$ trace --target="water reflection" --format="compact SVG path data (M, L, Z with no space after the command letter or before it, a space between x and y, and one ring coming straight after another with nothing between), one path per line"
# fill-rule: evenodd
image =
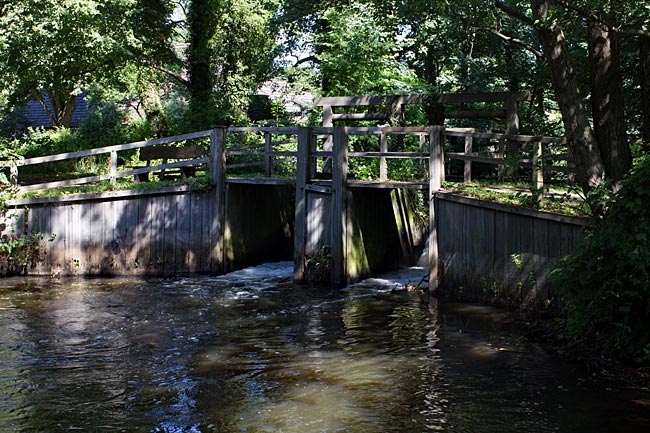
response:
M603 384L558 361L511 330L508 314L482 306L444 304L434 307L423 304L418 296L400 289L404 280L419 281L421 275L394 275L339 291L292 286L290 263L277 263L220 277L167 280L91 280L85 281L1 280L0 289L0 431L35 432L79 431L108 432L395 432L436 431L459 432L519 432L646 431L650 423L644 407L629 402L648 399L648 392L622 389L616 384Z

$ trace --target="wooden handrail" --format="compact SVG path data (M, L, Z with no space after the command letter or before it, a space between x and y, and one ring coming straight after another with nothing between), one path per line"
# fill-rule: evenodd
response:
M448 128L425 126L423 127L347 127L344 132L349 136L380 136L379 151L347 152L345 158L379 158L381 171L380 181L388 181L386 166L386 159L417 159L423 161L431 157L429 151L425 146L427 142L431 143L431 132L435 130L441 139L445 137L465 137L465 152L449 152L444 155L444 159L455 159L465 161L465 181L471 179L471 163L476 162L502 165L505 161L502 154L479 154L472 151L472 139L493 140L509 140L525 143L527 148L531 147L535 149L535 185L539 188L543 183L540 173L549 172L570 172L571 168L549 165L549 155L543 155L539 149L539 144L566 144L566 138L482 132L469 128ZM270 178L275 164L274 158L298 158L300 152L273 150L272 145L295 143L303 128L293 127L231 127L197 132L159 139L142 141L87 150L13 161L0 161L0 167L16 167L102 154L111 153L111 164L109 174L86 177L19 187L19 191L27 191L62 187L115 179L167 169L188 167L203 164L211 165L219 159L209 158L200 158L147 167L138 167L125 171L117 171L117 152L207 137L213 138L215 131L223 131L225 141L227 132L234 133L252 132L264 134L264 143L227 148L223 142L223 158L225 164L225 156L248 156L264 158L266 177ZM420 137L420 152L409 151L389 152L385 140L390 135L412 135ZM336 133L339 128L327 127L308 128L312 137L329 137ZM311 162L318 158L331 158L335 154L330 150L317 151L314 147L309 153ZM262 165L256 162L233 161L227 168L242 167L253 164ZM531 158L520 159L522 163L531 164ZM278 135L295 137L273 137Z

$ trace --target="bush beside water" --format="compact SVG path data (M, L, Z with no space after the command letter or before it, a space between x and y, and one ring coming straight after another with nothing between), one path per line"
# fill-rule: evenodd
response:
M639 163L632 171L615 197L610 209L602 223L588 236L583 246L566 258L553 275L565 303L562 340L566 348L599 357L616 358L644 365L650 364L650 207L650 157Z

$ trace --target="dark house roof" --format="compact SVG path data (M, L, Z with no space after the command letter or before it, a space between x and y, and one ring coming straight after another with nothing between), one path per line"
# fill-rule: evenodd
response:
M38 101L30 99L26 104L15 111L13 123L17 129L26 129L30 127L36 128L41 127L49 128L53 126L47 113ZM71 125L72 129L78 127L80 121L87 116L88 112L87 93L83 92L75 98L75 110L73 114ZM51 109L51 104L46 95L45 98L46 103Z

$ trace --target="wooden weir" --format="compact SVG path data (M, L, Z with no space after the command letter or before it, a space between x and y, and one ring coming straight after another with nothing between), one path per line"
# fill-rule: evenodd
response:
M269 221L260 206L274 207L274 230L292 244L295 281L309 280L312 263L322 264L332 285L341 286L401 265L411 265L423 247L428 245L429 291L435 294L444 273L449 278L458 262L471 266L471 260L457 261L461 251L450 253L449 248L465 248L450 240L451 227L459 217L449 218L451 206L458 215L473 214L471 210L459 210L460 202L439 194L445 177L445 160L456 159L465 162L466 175L471 176L471 162L503 164L502 155L479 155L472 152L472 140L510 140L532 146L531 158L521 160L533 167L532 188L542 188L544 173L554 167L543 164L547 146L561 144L563 139L447 129L441 126L413 127L323 127L279 128L221 128L173 137L11 162L0 162L0 166L10 167L16 181L18 168L28 165L105 154L110 154L110 172L105 174L35 185L16 185L20 191L53 188L109 180L167 169L201 165L207 168L212 184L210 190L197 190L187 185L156 190L135 190L35 199L15 200L9 203L18 215L12 223L15 234L38 230L45 235L57 233L57 240L49 247L48 260L59 260L58 264L41 267L42 273L52 273L55 266L73 273L80 256L89 263L84 269L88 273L143 275L169 272L222 273L256 262L253 253L263 261L274 257L266 244L251 246L255 241L278 237L272 233L265 237L255 233ZM125 169L117 165L118 153L155 145L184 143L198 139L210 156L157 165ZM387 163L394 159L419 159L422 170L414 181L391 181ZM350 178L348 165L355 158L379 159L379 177L374 181L361 181ZM411 193L425 194L429 211L426 226L419 225L408 212ZM416 136L417 151L390 151L386 138L393 135ZM353 136L378 137L378 151L350 151L349 142ZM255 134L264 136L261 144L232 145L228 138L236 134ZM465 139L465 152L444 152L445 140L456 137ZM92 224L71 224L71 232L63 232L57 221L78 221L85 216L92 217ZM237 176L236 171L258 165L263 176ZM333 160L331 173L325 170L325 159ZM545 232L551 238L552 223L545 223ZM85 228L97 223L97 231L85 233ZM550 254L537 245L539 257ZM442 238L443 245L452 245L439 253ZM179 218L172 225L166 218ZM442 227L439 212L445 217Z

